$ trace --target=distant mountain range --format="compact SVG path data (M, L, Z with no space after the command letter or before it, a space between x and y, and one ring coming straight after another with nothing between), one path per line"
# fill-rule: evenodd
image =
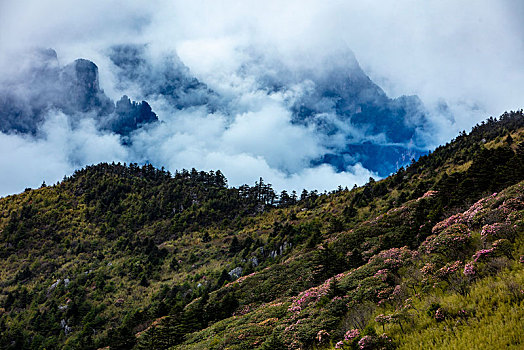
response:
M147 47L143 45L118 45L109 49L106 54L114 66L117 90L136 92L144 101L135 102L125 95L116 103L106 95L100 86L98 68L95 63L84 59L78 59L64 66L59 65L56 52L51 49L37 51L29 68L22 74L3 83L0 89L0 132L28 134L38 137L40 127L50 111L59 111L69 116L72 124L83 118L94 118L100 131L120 134L124 145L132 141L131 133L143 127L160 121L147 101L161 99L177 110L205 107L209 113L235 114L234 101L218 93L196 78L176 55L166 56L161 60L152 62L146 58ZM417 96L404 96L392 99L364 73L352 53L347 52L340 63L325 62L317 69L290 68L277 63L270 68L264 60L254 59L242 65L238 75L254 77L257 90L268 93L295 91L284 103L293 115L292 123L314 127L326 151L324 155L312 161L313 165L329 163L342 172L350 165L359 164L383 177L427 152L421 133L431 129L423 104ZM300 91L296 94L296 86L300 86Z

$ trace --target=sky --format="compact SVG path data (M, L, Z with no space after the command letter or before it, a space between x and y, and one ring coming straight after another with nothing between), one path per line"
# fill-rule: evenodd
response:
M99 66L100 84L107 95L117 101L124 92L136 100L141 97L138 91L121 91L107 52L110 46L125 43L147 44L150 60L159 60L167 54L177 54L194 76L237 105L233 117L218 113L211 115L202 109L176 111L161 100L148 101L163 122L161 126L142 131L136 135L131 148L121 146L117 135L100 132L90 120L83 120L81 127L72 125L67 116L57 111L49 113L39 138L24 135L0 134L0 196L21 192L27 187L37 187L43 182L54 183L83 165L106 161L146 160L171 170L194 167L200 170L222 170L231 185L252 184L261 176L278 189L299 190L303 188L325 190L365 183L375 173L357 164L340 173L328 165L311 165L311 160L323 153L325 145L313 128L291 123L291 114L284 101L290 97L285 94L305 88L301 85L284 93L264 94L257 90L252 78L238 74L254 52L263 55L264 69L271 69L271 64L306 68L321 74L326 65L334 64L350 49L365 73L391 97L418 95L428 110L435 131L426 144L429 149L447 141L487 117L523 107L524 85L524 2L519 0L417 0L355 1L166 1L56 1L21 0L0 2L0 80L20 74L29 49L39 47L55 49L62 65L81 57L91 60ZM449 113L443 117L438 107L447 104Z

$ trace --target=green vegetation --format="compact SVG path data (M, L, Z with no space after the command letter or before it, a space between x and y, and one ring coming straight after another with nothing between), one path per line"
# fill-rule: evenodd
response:
M485 348L497 349L501 348L508 349L520 349L524 343L524 335L522 331L522 324L524 317L523 293L518 286L524 286L524 272L522 268L516 269L509 269L495 276L487 277L471 285L467 295L453 293L430 295L420 300L415 306L424 309L427 305L440 304L450 317L439 323L427 314L421 313L416 314L418 326L411 328L404 334L397 332L395 334L403 349L439 349L446 348L465 349L472 348L476 349Z
M0 199L0 349L94 349L108 346L112 349L299 349L350 349L512 347L524 347L523 328L524 270L524 115L520 110L492 118L382 181L371 179L363 187L341 188L329 193L306 192L276 194L262 179L253 186L230 188L221 172L182 171L174 174L145 165L102 164L86 167L59 183Z

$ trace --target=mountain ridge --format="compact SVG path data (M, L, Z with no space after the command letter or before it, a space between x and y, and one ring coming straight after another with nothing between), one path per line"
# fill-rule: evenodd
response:
M78 59L64 66L59 65L57 53L51 49L35 51L25 70L3 82L0 92L0 132L42 137L42 126L51 114L63 113L68 121L74 130L82 119L93 119L98 132L118 135L121 143L125 148L133 143L133 134L163 127L157 121L169 121L181 112L187 113L190 119L192 111L201 110L211 119L216 117L233 118L249 111L239 110L235 107L240 97L220 94L195 77L175 53L152 58L146 45L123 44L111 47L103 53L110 60L109 68L116 79L115 88L124 96L115 102L106 95L100 84L98 67L93 61ZM402 96L393 100L363 72L351 51L340 55L319 63L318 69L304 68L289 68L281 62L269 62L264 58L252 57L235 73L247 81L253 80L252 93L263 93L270 97L277 93L286 96L280 104L291 116L291 124L313 130L319 143L319 154L307 160L308 166L328 164L340 173L359 163L383 178L411 160L427 153L425 136L431 128L422 102L415 96ZM128 162L140 161L140 151L130 150ZM157 104L162 113L159 118L149 103ZM125 101L132 95L142 102Z

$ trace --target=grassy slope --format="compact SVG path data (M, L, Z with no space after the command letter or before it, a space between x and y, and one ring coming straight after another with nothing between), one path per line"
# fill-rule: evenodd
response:
M524 286L524 269L516 268L507 270L496 275L485 278L472 285L468 295L464 296L456 293L447 293L443 295L430 295L418 302L415 306L422 308L432 300L439 300L441 305L457 313L462 309L476 310L475 316L462 320L448 320L441 323L437 323L427 315L419 314L421 319L417 319L418 327L414 327L406 334L398 334L395 338L399 343L401 349L520 349L524 346L524 334L522 330L524 326L524 304L523 297L517 294L523 294L523 290L517 288Z
M328 344L310 344L310 346L321 348L331 348L335 341L342 339L344 331L360 327L361 333L367 324L369 334L386 332L400 348L453 348L462 349L479 348L494 349L506 346L523 347L524 341L521 330L524 325L522 317L522 305L524 301L524 268L518 259L524 252L524 183L520 183L495 197L491 196L484 200L482 210L476 212L471 228L471 239L466 245L455 251L445 249L448 259L436 251L430 253L404 254L412 259L397 259L403 264L395 267L380 259L372 259L360 268L339 274L336 279L342 292L342 322L336 321L334 330L331 318L335 314L333 310L340 306L338 300L327 293L320 296L307 299L298 313L291 310L298 297L283 297L237 316L215 323L207 329L189 336L185 342L175 349L246 349L260 345L276 330L283 343L267 348L294 347L293 342L305 335L309 339L323 329L329 329L332 336ZM509 217L517 228L512 233L512 252L507 256L498 255L487 261L476 264L477 274L473 279L465 279L462 270L471 253L492 245L489 241L481 240L478 230L479 223L493 222L492 214L506 213L505 203L512 200L519 205L520 211L514 211L509 216L498 217L498 221L503 222ZM445 278L440 277L438 270L422 279L419 270L429 261L440 267L461 257L462 261L460 268ZM380 314L401 316L402 327L396 322L387 323L383 327L374 320ZM370 303L377 291L387 291L387 284L400 287L398 296L390 290L382 301ZM443 322L436 322L434 311L429 311L435 303L445 312L446 318ZM322 286L312 288L299 296L329 289L330 281L326 281ZM389 268L387 281L383 283L376 276L376 272ZM250 276L240 283L249 289L249 280L258 276ZM405 300L410 300L411 307L405 308ZM356 344L347 342L345 348L351 348ZM461 285L460 293L455 290ZM441 235L448 236L445 230ZM467 311L461 315L460 310ZM468 252L465 256L462 249Z

